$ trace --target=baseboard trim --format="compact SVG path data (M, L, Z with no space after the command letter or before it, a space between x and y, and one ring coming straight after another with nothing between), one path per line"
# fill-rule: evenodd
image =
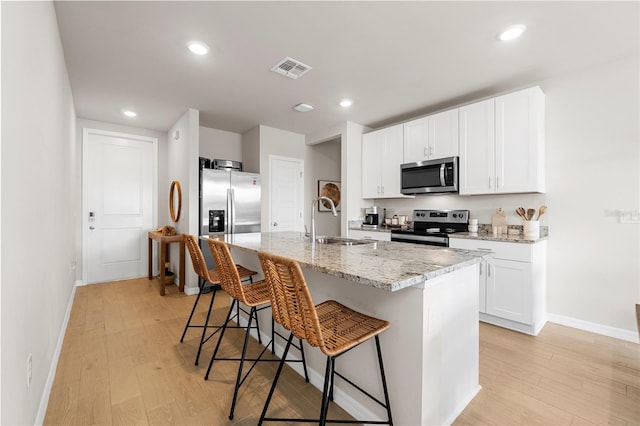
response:
M617 328L574 318L555 314L547 313L547 320L554 323L582 330L610 337L634 343L640 343L638 333L624 329Z
M81 280L77 280L74 284L72 291L69 298L65 315L56 345L50 366L49 371L39 406L36 418L35 425L43 425L51 391L57 368L58 363L71 311L77 287L83 285Z

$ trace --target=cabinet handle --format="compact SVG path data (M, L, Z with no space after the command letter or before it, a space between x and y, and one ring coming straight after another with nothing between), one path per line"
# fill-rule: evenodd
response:
M482 247L476 249L479 251L492 251L492 249L486 248L480 248Z
M491 277L491 265L488 265L487 268L488 277Z
M428 157L428 149L429 148L425 147L423 149L423 155L424 157Z
M480 263L479 266L479 275L482 276L482 263Z
M492 187L492 179L490 175L488 178L489 189L493 188Z
M429 153L431 157L433 154L433 146L430 145L429 148Z
M381 186L381 195L384 195L384 186Z
M496 190L499 186L499 176L496 176Z

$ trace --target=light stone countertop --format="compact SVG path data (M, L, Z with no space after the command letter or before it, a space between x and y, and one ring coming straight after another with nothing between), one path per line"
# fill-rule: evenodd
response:
M223 240L232 247L249 252L256 253L262 251L293 259L299 262L301 266L326 274L389 291L395 291L422 283L428 280L480 262L494 254L480 251L460 250L441 247L382 241L364 240L367 244L349 246L329 244L311 244L308 237L296 232L275 232L273 233L256 233L225 235Z
M522 234L522 226L509 226L509 229L517 229L521 232L517 235L501 234L493 234L490 229L491 229L491 225L480 225L478 233L463 232L450 234L448 238L470 239L490 241L532 244L549 238L549 228L546 226L541 226L539 236L530 236Z

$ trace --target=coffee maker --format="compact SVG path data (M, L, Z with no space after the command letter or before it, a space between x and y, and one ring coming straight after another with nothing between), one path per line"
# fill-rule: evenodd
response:
M381 223L380 216L377 206L373 206L365 209L365 216L362 227L364 229L374 229L379 227Z

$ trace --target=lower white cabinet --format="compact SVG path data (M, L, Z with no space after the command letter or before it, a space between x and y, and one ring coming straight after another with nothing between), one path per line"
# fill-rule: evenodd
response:
M349 229L349 237L357 239L370 239L382 241L391 241L391 232L370 231Z
M494 252L494 257L480 264L480 320L529 334L537 335L546 322L546 241L529 244L467 239L450 238L449 243L451 248L486 251Z

